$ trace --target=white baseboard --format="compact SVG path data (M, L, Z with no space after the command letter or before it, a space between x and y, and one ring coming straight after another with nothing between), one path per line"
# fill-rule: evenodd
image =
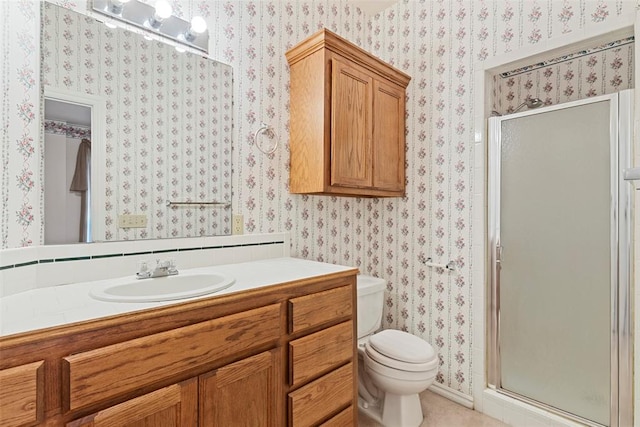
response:
M446 386L442 385L438 383L433 383L428 389L433 392L457 403L467 408L472 409L474 408L474 402L473 397L465 394Z

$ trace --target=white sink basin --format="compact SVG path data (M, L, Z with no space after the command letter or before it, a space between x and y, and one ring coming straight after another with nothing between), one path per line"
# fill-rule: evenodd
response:
M236 280L219 274L201 273L182 273L172 276L143 279L133 279L125 282L119 281L110 285L93 288L89 293L93 298L104 301L119 302L153 302L182 299L204 295L220 291L231 286Z

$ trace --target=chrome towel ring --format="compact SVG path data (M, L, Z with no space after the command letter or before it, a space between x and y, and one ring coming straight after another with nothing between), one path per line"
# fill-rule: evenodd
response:
M255 132L254 137L254 142L256 146L262 153L267 154L271 154L275 152L277 148L279 143L277 135L273 127L263 122L260 128ZM267 149L263 148L262 144L259 140L259 135L263 135L272 141L271 144L271 148Z

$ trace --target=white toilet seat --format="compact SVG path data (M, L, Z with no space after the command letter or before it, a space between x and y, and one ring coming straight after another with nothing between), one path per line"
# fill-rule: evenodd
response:
M365 346L365 352L370 359L380 364L393 369L403 371L414 373L435 370L438 366L438 360L435 354L430 361L423 363L408 363L387 356L377 351L371 345L367 344Z
M371 336L369 340L365 343L365 351L370 359L380 364L393 369L415 373L422 372L431 371L438 368L438 360L435 352L433 348L429 343L414 335L402 331L389 329L380 332Z
M372 358L369 352L365 351L364 355L365 363L365 369L376 373L385 377L403 381L407 383L416 382L423 382L434 379L437 373L438 367L437 359L432 362L432 367L428 369L417 371L403 370L383 365Z
M431 362L436 356L434 349L428 342L414 335L399 330L387 329L372 335L368 342L369 346L376 350L380 354L400 362L411 364L422 364Z

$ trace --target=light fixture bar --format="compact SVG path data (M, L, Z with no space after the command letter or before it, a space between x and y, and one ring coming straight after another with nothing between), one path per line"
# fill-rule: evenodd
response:
M199 33L194 31L190 22L172 15L162 20L156 29L148 23L154 21L157 16L154 6L135 0L131 0L122 4L118 14L113 12L113 6L114 4L112 0L93 0L92 5L92 9L96 12L109 17L132 25L167 38L184 45L191 47L208 54L209 34L208 30Z

